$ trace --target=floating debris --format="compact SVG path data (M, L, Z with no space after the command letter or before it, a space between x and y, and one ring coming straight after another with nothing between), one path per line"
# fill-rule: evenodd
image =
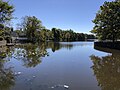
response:
M66 89L69 89L69 86L65 84L66 85L62 85L58 84L60 85L56 85L49 87L52 89L56 89L54 88L60 89L64 89L62 88Z
M14 75L19 75L23 72L15 72Z
M18 74L21 74L21 72L18 72Z
M64 88L68 89L70 87L67 85L63 85Z

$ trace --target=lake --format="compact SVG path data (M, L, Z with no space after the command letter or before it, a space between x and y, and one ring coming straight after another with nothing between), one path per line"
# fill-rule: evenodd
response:
M25 44L12 47L3 47L0 51L0 90L120 90L120 57L119 52L113 51L115 52L111 53L104 52L100 49L101 50L94 49L94 43L92 42L55 42L57 43L50 42L46 42L48 43L35 44L37 45L29 44Z

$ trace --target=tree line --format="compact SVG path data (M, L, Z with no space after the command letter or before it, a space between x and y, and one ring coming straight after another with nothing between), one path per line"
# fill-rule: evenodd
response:
M24 33L24 34L29 40L29 41L33 42L37 42L41 41L44 42L49 40L52 41L83 41L89 39L95 39L95 36L92 34L77 33L70 29L71 30L65 30L54 28L50 29L52 30L47 29L42 25L42 21L37 18L38 17L32 16L26 16L22 18L22 22L18 24L18 30L16 30L17 34L20 35L23 33Z
M18 29L16 30L12 30L14 29L10 27L6 24L10 22L10 20L14 18L13 15L13 11L14 13L15 9L13 5L9 4L9 0L8 2L6 2L2 0L0 0L0 39L3 38L1 39L6 39L11 38L12 32L14 32L20 37L22 36L27 37L30 42L44 42L49 40L56 41L83 41L89 39L94 39L95 37L95 36L91 34L77 33L70 29L69 30L65 30L54 28L53 28L50 30L46 28L42 25L42 21L37 18L38 17L32 16L27 16L23 17L21 23L18 23L17 25Z

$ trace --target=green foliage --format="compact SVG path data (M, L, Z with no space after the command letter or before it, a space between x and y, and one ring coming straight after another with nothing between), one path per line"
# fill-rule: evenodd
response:
M52 28L52 30L54 41L60 41L60 31L58 29L54 28Z
M96 34L100 39L105 40L103 39L108 39L113 40L113 42L119 38L120 32L120 3L118 0L116 1L108 2L104 2L104 3L100 8L100 9L96 15L95 20L94 18L93 23L95 23L95 25L92 31L91 32Z
M18 36L22 35L23 31L21 30L16 30L14 31Z
M14 11L14 7L13 6L8 3L10 2L6 2L2 0L0 0L0 36L4 38L5 39L9 37L10 37L11 32L11 28L10 28L6 26L5 27L5 23L9 22L13 17L12 18L12 14Z
M53 28L52 27L53 39L55 41L81 41L85 40L85 34L81 33L76 33L72 30L71 29L69 30L64 30Z
M63 30L55 28L53 28L50 30L47 29L43 26L41 21L39 20L34 16L30 17L32 16L26 16L23 18L23 22L20 24L18 24L20 30L17 30L16 33L20 34L23 29L23 33L25 33L27 38L30 40L28 41L35 42L43 42L51 40L52 41L58 41L56 42L63 41L84 41L86 39L85 34L81 33L76 33L72 30L71 29L69 30ZM87 39L94 39L94 36L91 37L91 35L89 36L88 34L89 38L88 36Z
M53 28L50 30L43 28L42 25L39 25L42 27L38 28L31 29L33 28L30 27L28 27L32 25L28 25L31 23L26 23L28 24L26 29L26 25L25 28L23 28L24 31L22 32L27 34L25 35L31 40L29 41L36 42L41 42L50 41L48 40L53 41L57 41L55 42L64 41L83 41L89 39L95 39L95 36L91 34L77 33L70 29L71 30L63 30L55 28ZM16 30L16 33L20 34L19 33L23 31L20 30Z
M14 7L13 6L8 3L10 2L6 2L2 0L0 0L0 24L2 24L6 22L6 21L10 21L13 17L12 18L12 14L14 11Z
M24 33L26 33L26 35L29 40L33 42L36 41L36 36L38 35L36 35L38 31L42 30L44 27L42 26L42 22L37 18L34 16L25 16L23 19L22 25L23 27Z

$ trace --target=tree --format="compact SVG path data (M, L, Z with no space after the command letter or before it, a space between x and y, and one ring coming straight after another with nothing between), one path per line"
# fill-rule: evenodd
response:
M87 34L87 39L95 39L95 36L92 34Z
M2 24L6 22L6 21L10 21L13 17L12 18L12 14L14 11L14 7L13 6L8 3L10 2L5 2L2 0L0 0L0 24Z
M114 42L119 38L120 32L120 4L119 0L115 0L117 1L108 2L104 2L104 3L100 8L100 9L96 15L95 20L94 18L93 23L95 23L95 25L92 31L91 32L96 34L99 38L103 40L108 39L112 40Z
M24 33L26 33L27 38L31 41L33 42L37 40L36 37L37 32L45 28L42 26L42 22L37 18L34 16L25 16L23 19L22 25L23 27Z
M44 29L40 31L40 36L39 34L40 40L40 41L45 42L47 39L47 33L46 29Z
M52 30L54 41L59 41L60 39L60 33L58 29L54 28L52 28Z
M71 36L69 32L68 31L65 35L66 40L69 41L70 41L70 38Z
M77 33L78 42L79 41L84 41L85 39L85 34L81 33Z
M13 6L8 3L10 2L6 2L2 0L0 0L0 37L1 35L4 39L5 37L5 32L6 34L5 29L6 28L5 23L9 22L13 17L12 18L12 14L14 11L14 7Z

